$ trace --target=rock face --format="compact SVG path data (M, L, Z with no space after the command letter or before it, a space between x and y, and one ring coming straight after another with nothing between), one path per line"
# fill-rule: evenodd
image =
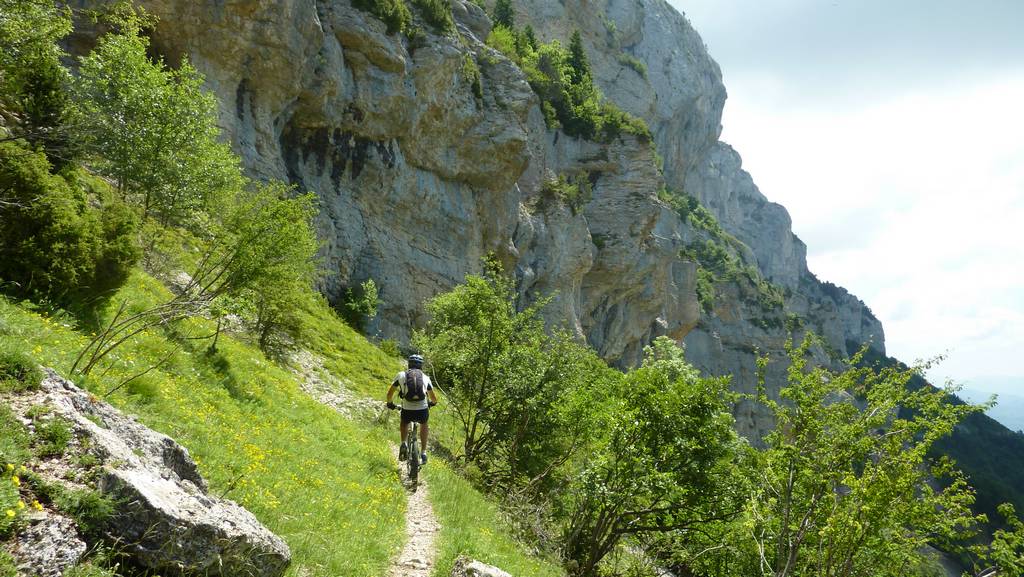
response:
M165 436L150 430L49 370L34 403L44 404L72 423L76 431L90 437L92 450L99 455L103 464L98 490L122 503L105 530L137 564L163 574L195 574L232 576L275 577L283 574L290 561L290 553L286 544L262 525L253 515L235 503L209 495L206 486L187 450Z
M187 53L221 101L221 123L251 175L282 179L318 193L328 274L323 289L331 300L343 300L346 289L371 278L378 284L383 305L369 331L403 341L423 320L423 301L481 269L481 257L492 252L517 277L523 301L555 295L546 317L583 337L606 359L621 366L634 365L651 339L664 334L689 345L689 358L708 373L733 375L736 389L753 390L754 346L777 358L789 333L779 320L768 323L746 302L743 286L719 286L714 310L702 311L696 295L697 266L679 253L700 233L658 200L657 192L665 186L698 198L742 244L735 250L764 277L786 291L785 312L825 337L824 363L845 353L848 343L870 342L884 352L882 328L864 304L841 288L821 282L807 270L804 244L792 234L789 213L760 194L735 151L718 140L725 92L718 67L687 20L663 0L515 0L517 21L531 24L540 39L565 41L578 28L590 59L595 81L610 100L649 123L655 147L628 136L606 145L575 139L545 126L539 102L519 68L483 43L492 24L483 10L468 0L451 0L458 33L440 35L417 16L415 37L387 33L383 23L344 0L235 0L210 6L185 0L145 0L140 3L161 19L153 32L154 46L173 63ZM581 178L589 184L589 197L567 202L545 184L559 177ZM740 406L741 431L755 434L772 425ZM769 371L769 388L777 388L784 373L780 362ZM473 90L472 68L480 69L480 91ZM78 0L82 7L93 7L99 0Z

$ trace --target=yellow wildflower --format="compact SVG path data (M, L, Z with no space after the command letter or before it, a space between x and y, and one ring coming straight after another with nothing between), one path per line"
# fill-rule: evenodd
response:
M24 502L19 500L17 504L17 509L20 510L25 508L26 506Z
M32 508L33 508L38 511L39 511L43 510L43 506L37 501L39 500L33 500L31 504Z
M12 480L12 483L16 486L20 486L21 482L20 483L20 478L17 476L13 476L11 480Z
M6 463L6 471L9 473L13 471L15 467L13 464L8 463L7 465Z
M15 510L9 509L5 511L7 516L8 517L12 518L16 516Z

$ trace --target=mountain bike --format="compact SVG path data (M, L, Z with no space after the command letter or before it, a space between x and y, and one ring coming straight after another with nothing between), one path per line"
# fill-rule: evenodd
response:
M411 482L416 483L418 479L418 475L421 465L420 460L419 439L419 423L414 421L411 423L405 443L407 450L407 456L406 460L408 477ZM401 412L401 406L397 406L394 410Z

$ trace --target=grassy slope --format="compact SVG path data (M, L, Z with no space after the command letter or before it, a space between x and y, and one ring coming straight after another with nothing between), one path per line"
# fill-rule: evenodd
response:
M305 396L292 375L264 357L260 351L236 339L221 337L218 353L211 355L204 350L209 342L181 339L180 334L202 335L212 330L212 324L200 318L184 322L177 337L164 331L150 331L124 344L83 385L99 395L170 354L169 362L110 395L107 400L138 417L148 426L171 435L191 451L215 494L224 494L244 505L290 544L294 558L289 576L305 570L311 575L380 576L404 540L404 497L388 447L394 435L383 427L349 420ZM495 508L445 467L432 464L433 498L442 526L440 575L446 575L458 553L467 553L505 568L515 575L561 575L556 565L531 560L522 546L503 533ZM346 380L357 393L378 397L400 365L338 320L324 305L307 312L311 327L308 346L326 357L328 368ZM0 298L0 347L21 348L32 353L40 363L66 373L88 337L75 330L75 320L66 314L51 314ZM112 299L105 312L108 317L123 299L138 309L170 297L161 283L140 272Z

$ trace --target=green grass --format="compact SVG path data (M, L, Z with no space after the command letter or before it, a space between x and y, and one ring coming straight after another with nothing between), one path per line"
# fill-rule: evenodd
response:
M437 577L448 577L457 557L463 555L500 568L516 577L562 577L566 575L556 562L530 556L523 544L511 538L503 528L506 524L494 504L475 491L469 483L455 473L442 460L438 459L429 464L424 470L424 475L430 486L430 494L434 512L441 526L437 563L433 575Z

